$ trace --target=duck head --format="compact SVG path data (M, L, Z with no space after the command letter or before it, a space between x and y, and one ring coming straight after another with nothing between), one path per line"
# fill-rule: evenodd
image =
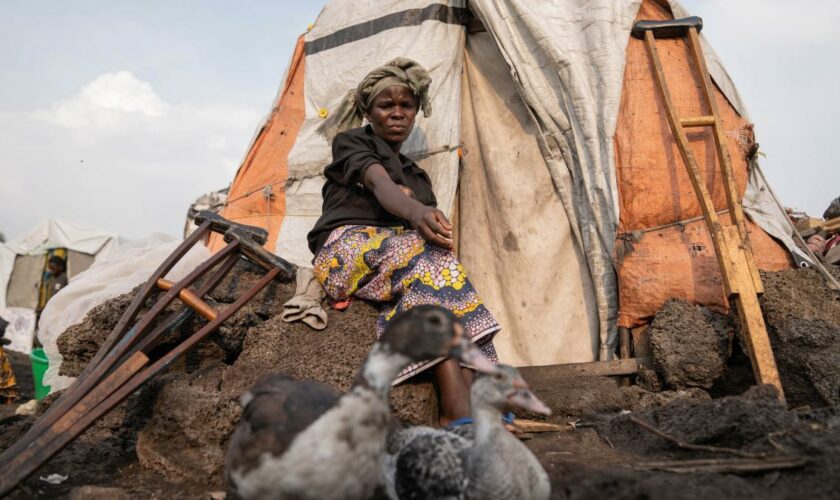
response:
M465 333L462 326L452 312L439 306L431 305L420 305L412 308L400 314L391 320L379 343L388 350L405 356L414 362L449 357L457 359L479 372L492 373L497 372L497 367L485 357Z
M513 367L506 365L498 365L495 373L478 376L472 386L471 391L471 398L474 403L489 405L502 410L507 404L537 413L547 415L551 414L550 408L533 394L519 372Z

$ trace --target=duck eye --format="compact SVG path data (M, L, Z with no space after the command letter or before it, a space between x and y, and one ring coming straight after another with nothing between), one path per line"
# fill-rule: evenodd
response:
M431 316L428 320L428 323L433 326L440 326L442 323L441 317L437 315L433 315L435 316Z
M502 381L504 377L503 376L502 374L495 374L494 377L495 380L498 381Z

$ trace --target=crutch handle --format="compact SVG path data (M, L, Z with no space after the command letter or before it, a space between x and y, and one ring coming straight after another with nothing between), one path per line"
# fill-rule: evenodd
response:
M643 39L646 31L652 31L655 38L681 38L687 33L688 29L693 27L699 32L702 30L703 22L701 18L696 16L689 17L671 20L661 21L642 20L635 23L631 32L632 36L639 39Z
M223 235L231 228L237 228L246 233L250 234L252 240L261 245L265 244L268 238L268 232L264 229L260 227L241 224L228 220L217 214L208 210L202 210L195 216L195 223L199 225L206 221L211 221L210 230Z

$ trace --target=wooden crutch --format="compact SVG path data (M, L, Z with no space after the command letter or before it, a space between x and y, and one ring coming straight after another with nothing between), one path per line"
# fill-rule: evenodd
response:
M746 227L743 210L736 188L729 156L723 133L721 117L698 34L702 27L702 19L697 16L667 21L637 21L632 30L632 36L644 40L653 69L656 83L665 105L668 122L691 181L711 237L724 282L724 288L730 303L736 306L756 380L761 384L770 384L777 388L780 399L784 400L784 394L758 299L764 290L759 273L754 261ZM677 115L656 48L656 38L683 38L687 39L692 59L700 74L704 99L709 115L681 118ZM688 144L685 129L693 127L712 127L716 153L721 171L732 226L722 226L713 202Z

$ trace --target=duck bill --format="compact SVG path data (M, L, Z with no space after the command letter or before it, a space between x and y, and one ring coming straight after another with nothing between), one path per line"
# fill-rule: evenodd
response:
M458 344L450 351L450 356L459 360L470 368L483 373L494 373L498 372L497 366L485 357L477 347L465 335Z
M535 396L527 386L524 381L520 379L513 385L517 388L508 395L507 399L509 404L526 410L532 412L545 415L551 415L552 411L547 405Z

